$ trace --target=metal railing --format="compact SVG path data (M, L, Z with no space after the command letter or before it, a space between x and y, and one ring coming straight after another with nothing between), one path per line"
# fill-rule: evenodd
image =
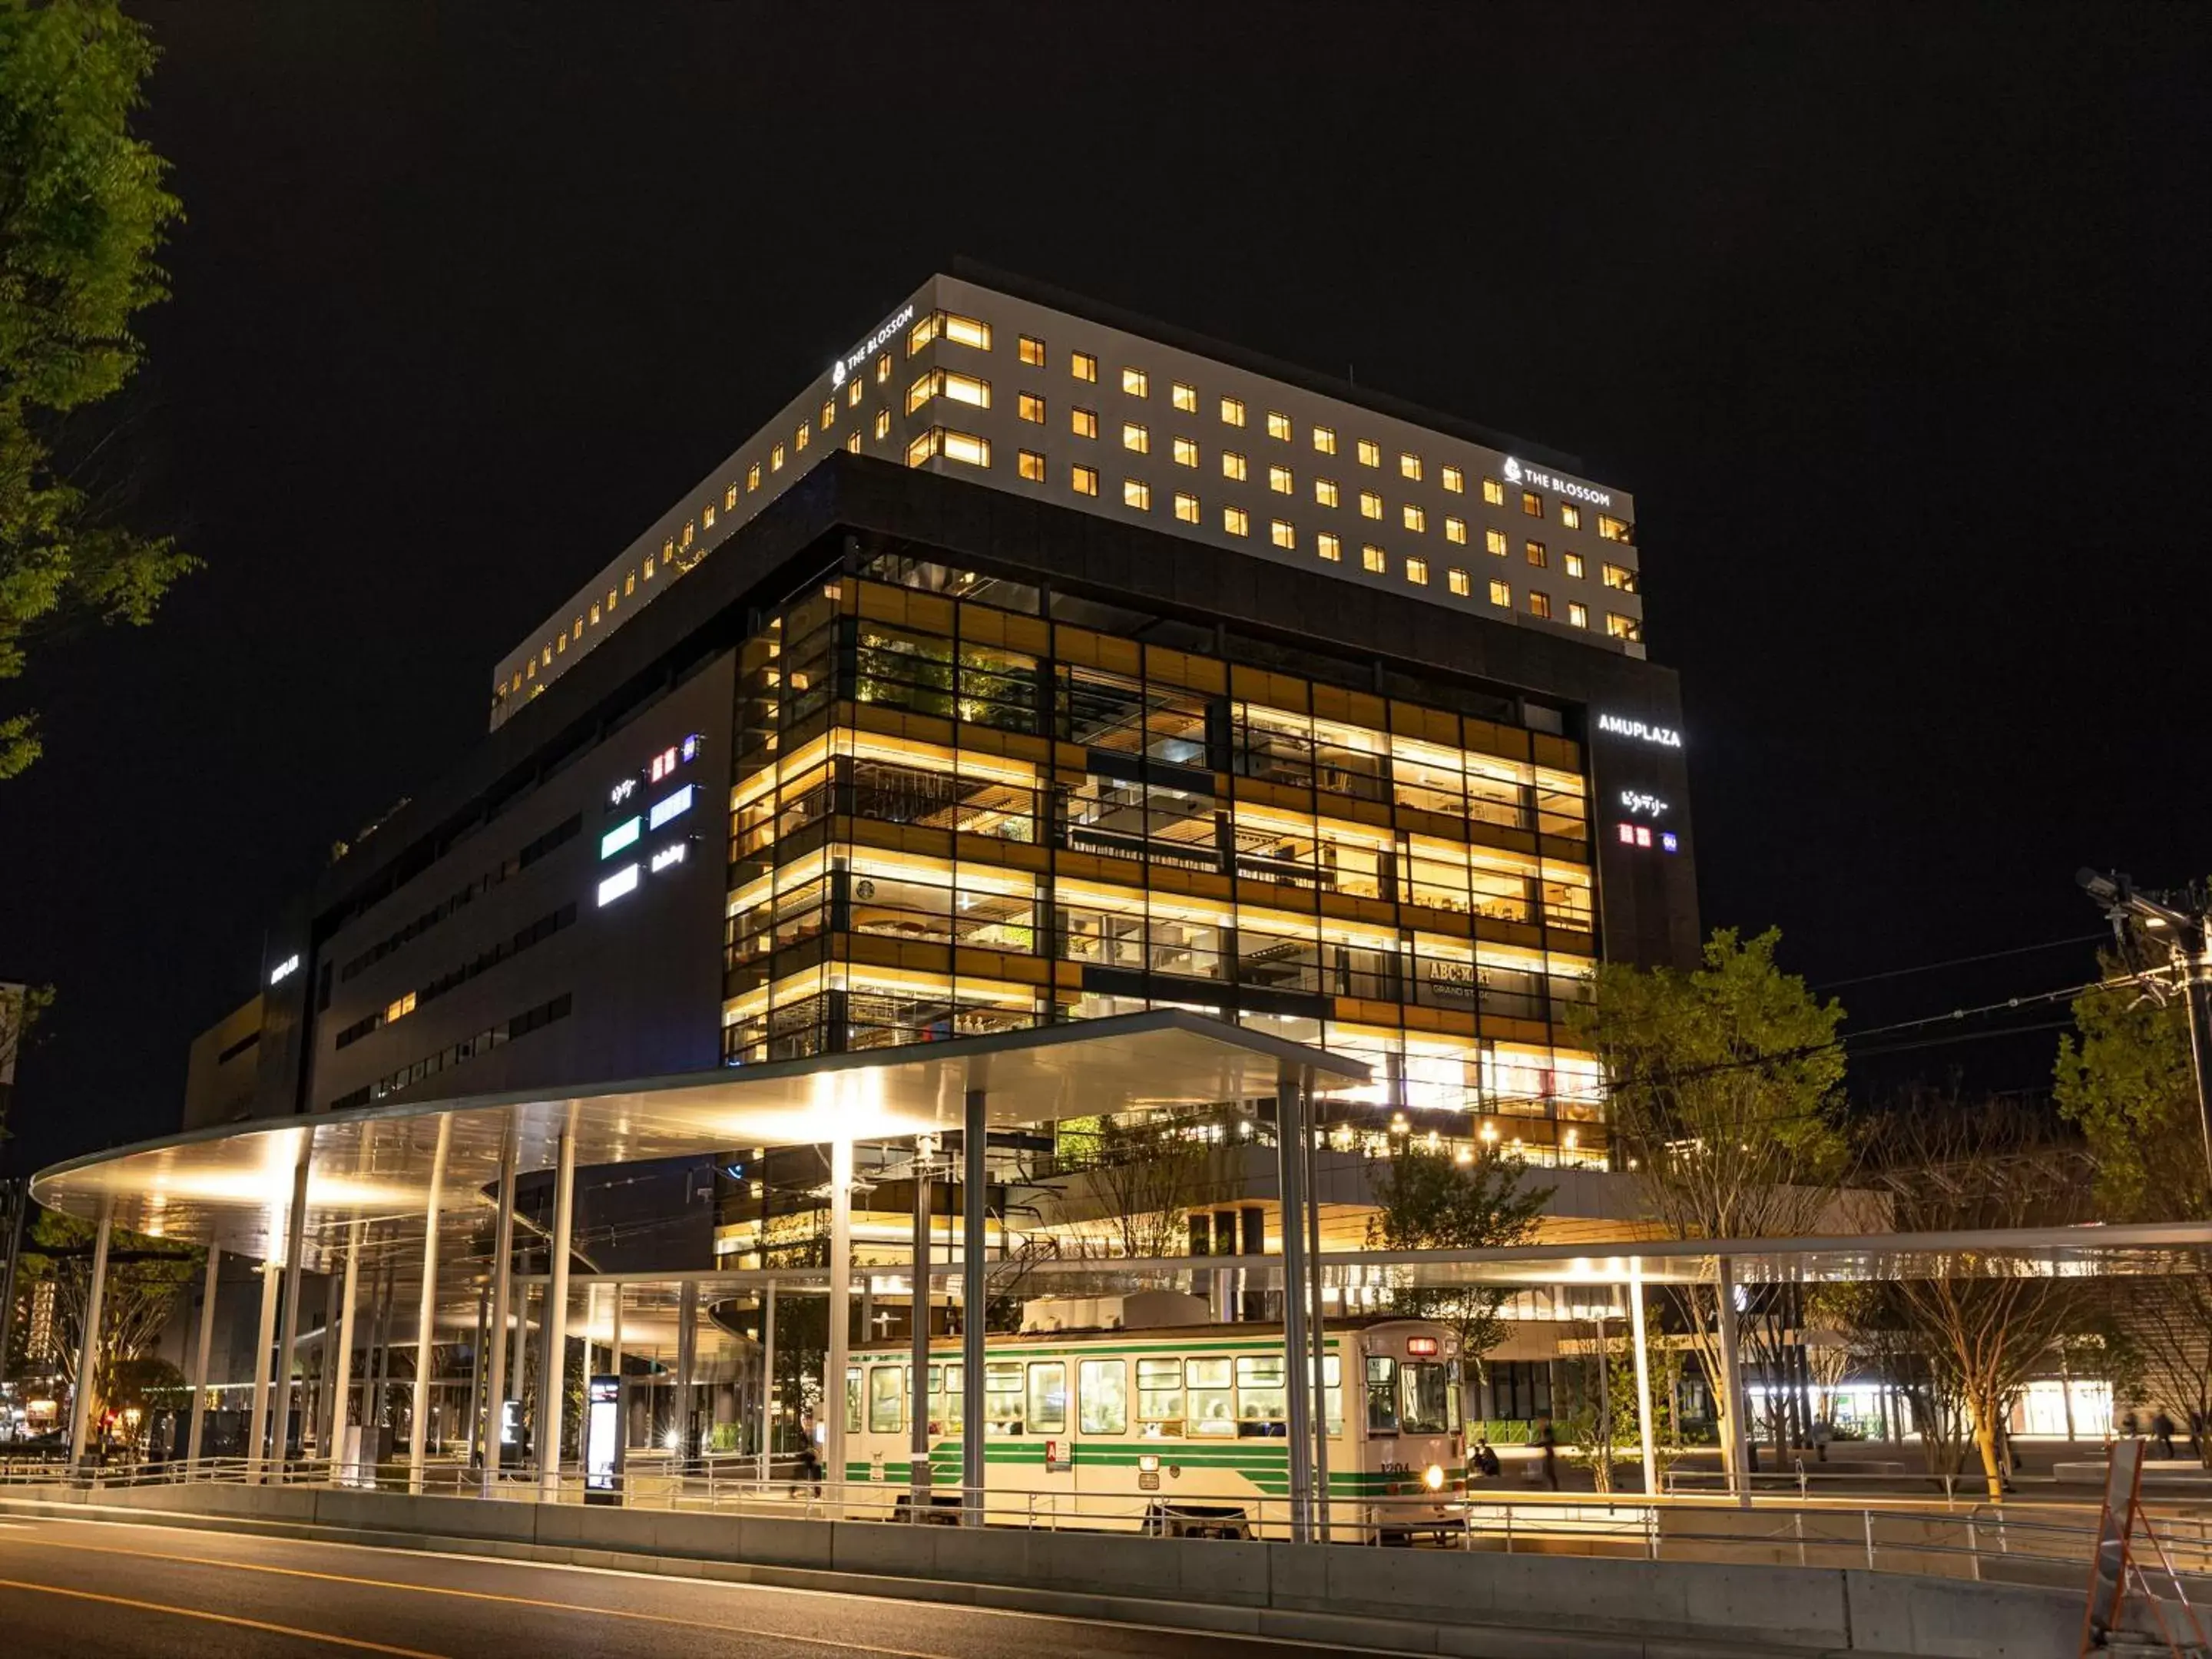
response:
M1525 1497L1475 1490L1460 1496L1331 1498L1316 1516L1316 1534L1346 1546L1401 1543L1474 1552L1569 1553L1639 1559L1858 1568L2073 1589L2082 1583L2098 1538L2094 1507L2053 1502L1966 1502L1954 1491L1937 1499L1893 1498L1887 1504L1799 1497L1553 1493ZM1192 1498L932 1486L919 1505L903 1480L846 1481L813 1479L790 1459L764 1477L757 1455L639 1462L611 1489L596 1488L575 1468L507 1468L493 1472L449 1459L429 1462L416 1482L404 1459L348 1465L325 1459L254 1460L236 1456L130 1465L0 1461L0 1496L60 1490L88 1492L193 1484L362 1489L524 1502L605 1503L636 1509L890 1524L979 1522L991 1527L1220 1540L1284 1540L1294 1536L1292 1506L1285 1497ZM2192 1598L2212 1594L2212 1510L2185 1506L2158 1517L2162 1542Z

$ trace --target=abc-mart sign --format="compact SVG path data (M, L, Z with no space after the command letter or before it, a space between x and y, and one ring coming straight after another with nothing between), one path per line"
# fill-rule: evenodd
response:
M833 362L830 374L833 387L842 387L850 374L857 372L872 354L892 338L915 318L915 307L910 302L886 321L866 340L842 358Z
M1549 471L1524 465L1510 456L1504 460L1503 473L1506 481L1517 484L1524 483L1601 507L1609 507L1613 504L1609 492L1569 480Z

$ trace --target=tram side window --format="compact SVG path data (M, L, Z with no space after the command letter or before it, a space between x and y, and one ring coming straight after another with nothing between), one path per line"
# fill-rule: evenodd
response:
M933 1365L928 1368L928 1405L932 1432L944 1432L958 1430L963 1422L963 1367Z
M1370 1356L1366 1361L1368 1431L1371 1434L1395 1435L1399 1431L1399 1396L1396 1361L1389 1356Z
M1237 1431L1235 1414L1231 1359L1225 1358L1188 1360L1186 1364L1188 1406L1188 1431L1194 1437L1235 1437Z
M846 1383L846 1427L848 1433L859 1433L861 1426L862 1369L854 1365L848 1370Z
M899 1367L890 1365L871 1366L868 1379L868 1429L871 1433L897 1433L904 1427L902 1418L904 1380Z
M1279 1355L1240 1356L1236 1362L1237 1395L1237 1432L1240 1437L1277 1437L1285 1433L1286 1395L1284 1360Z
M1146 1438L1178 1437L1182 1435L1185 1412L1182 1362L1178 1358L1139 1358L1137 1363L1140 1432Z
M1341 1361L1340 1355L1331 1353L1325 1356L1323 1373L1325 1434L1330 1438L1341 1438L1345 1432L1344 1401Z
M1455 1364L1410 1362L1401 1369L1400 1390L1401 1416L1405 1433L1438 1436L1457 1429L1459 1418Z
M1024 1385L1023 1366L1018 1362L987 1362L985 1381L986 1435L994 1437L1015 1436L1024 1433L1023 1397Z
M1123 1435L1127 1428L1127 1367L1123 1359L1080 1361L1078 1374L1079 1423L1083 1434Z
M1066 1426L1066 1366L1064 1361L1031 1362L1028 1367L1028 1395L1027 1432L1033 1434L1065 1432Z

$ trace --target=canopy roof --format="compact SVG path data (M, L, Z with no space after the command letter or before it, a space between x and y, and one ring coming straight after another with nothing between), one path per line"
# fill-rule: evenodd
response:
M520 1172L552 1167L562 1130L573 1127L580 1167L711 1154L755 1146L894 1138L958 1128L969 1091L982 1091L994 1127L1164 1106L1270 1096L1281 1079L1310 1069L1317 1091L1353 1088L1370 1080L1364 1063L1179 1010L1161 1010L1006 1034L542 1092L510 1092L430 1100L224 1126L167 1137L56 1164L33 1176L33 1194L42 1205L89 1218L112 1197L119 1226L264 1259L281 1254L295 1164L305 1155L310 1166L304 1263L319 1269L352 1221L404 1223L421 1236L441 1127L450 1124L440 1204L441 1230L462 1235L483 1220L510 1129L516 1135Z

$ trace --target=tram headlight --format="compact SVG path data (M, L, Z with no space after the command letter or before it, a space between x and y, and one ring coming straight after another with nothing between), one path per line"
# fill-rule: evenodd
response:
M1425 1486L1432 1492L1440 1491L1444 1484L1445 1474L1442 1466L1431 1463L1426 1469L1424 1477Z

